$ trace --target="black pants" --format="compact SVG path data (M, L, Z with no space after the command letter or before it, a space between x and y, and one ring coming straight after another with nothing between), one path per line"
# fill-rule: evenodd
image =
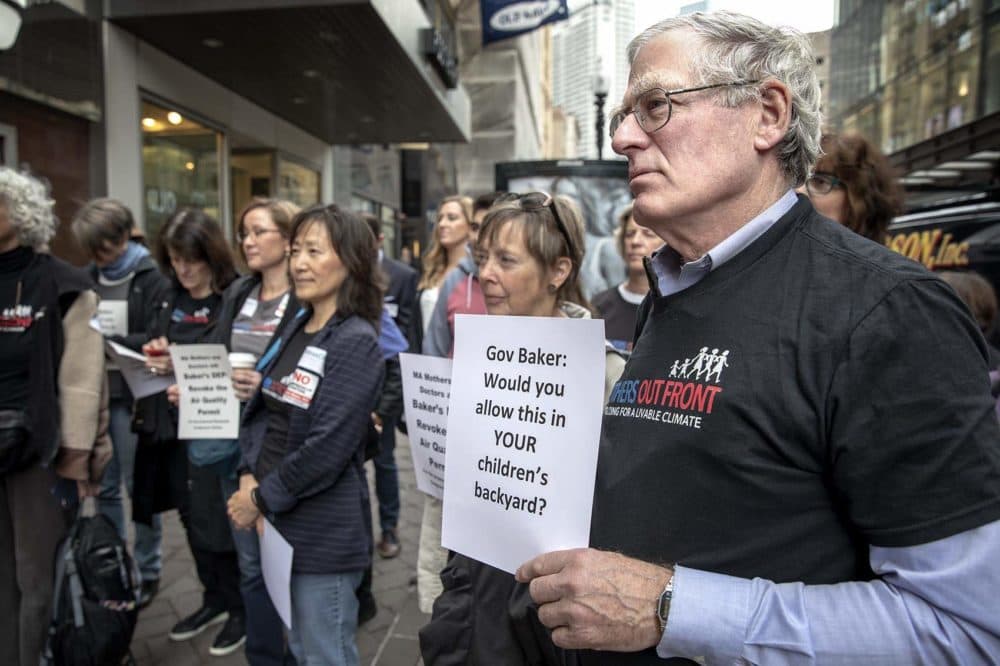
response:
M234 616L243 616L245 611L239 585L240 576L235 552L221 553L204 550L192 545L191 547L199 580L204 587L203 606L214 609L227 611Z
M188 496L179 512L185 527L189 546L194 558L199 579L204 588L204 607L227 611L232 615L244 616L244 608L240 588L240 576L238 560L230 529L219 478L211 468L188 465Z

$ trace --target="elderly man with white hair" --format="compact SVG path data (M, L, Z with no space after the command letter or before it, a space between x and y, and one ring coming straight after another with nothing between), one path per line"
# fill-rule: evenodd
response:
M794 189L804 182L820 150L819 92L811 49L804 35L731 13L689 15L663 21L638 36L629 47L631 74L621 107L612 117L613 150L627 157L635 218L666 242L647 265L651 290L640 310L634 352L605 409L589 548L546 553L522 565L517 575L538 605L537 616L561 648L588 648L574 654L581 664L651 664L674 656L712 663L829 664L993 663L1000 655L1000 566L1000 432L989 393L985 344L974 322L951 290L922 267L821 217Z

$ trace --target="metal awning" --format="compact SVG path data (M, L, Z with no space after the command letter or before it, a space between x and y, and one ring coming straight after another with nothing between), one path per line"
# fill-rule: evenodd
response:
M936 200L943 196L987 188L997 177L1000 161L1000 112L996 112L913 145L889 155L889 161L901 176L899 181L908 191L908 206L919 205L926 199Z
M465 142L469 136L469 102L463 87L449 91L420 51L419 30L431 26L418 0L342 0L338 1L294 0L109 0L107 18L151 45L264 108L329 143Z

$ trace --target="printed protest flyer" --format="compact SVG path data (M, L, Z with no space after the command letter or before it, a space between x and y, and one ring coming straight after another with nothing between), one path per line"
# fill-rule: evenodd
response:
M171 345L169 349L176 379L180 389L178 439L234 439L238 438L239 418L239 403L232 388L231 371L226 346L219 344L205 345Z
M413 354L401 353L399 357L401 366L406 422L417 485L420 491L440 500L443 496L447 425L449 407L452 359Z
M442 535L442 546L512 573L524 562L546 551L588 546L602 413L605 366L604 326L601 320L457 315L447 436Z

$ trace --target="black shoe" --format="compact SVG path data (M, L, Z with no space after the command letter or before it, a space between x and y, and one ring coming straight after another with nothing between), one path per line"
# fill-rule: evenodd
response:
M395 529L383 530L381 541L376 545L376 549L380 556L385 559L395 558L399 555L401 548Z
M222 629L216 637L209 651L210 655L218 657L226 656L236 651L245 643L246 637L244 617L241 615L234 615L229 617Z
M194 637L206 630L209 626L220 623L225 622L229 617L227 612L204 607L182 620L173 627L168 637L174 641L183 641Z
M361 626L375 617L378 611L376 601L370 593L359 597L358 626Z
M159 585L159 579L153 579L149 580L143 580L141 584L140 595L138 605L140 609L147 607L158 593Z

